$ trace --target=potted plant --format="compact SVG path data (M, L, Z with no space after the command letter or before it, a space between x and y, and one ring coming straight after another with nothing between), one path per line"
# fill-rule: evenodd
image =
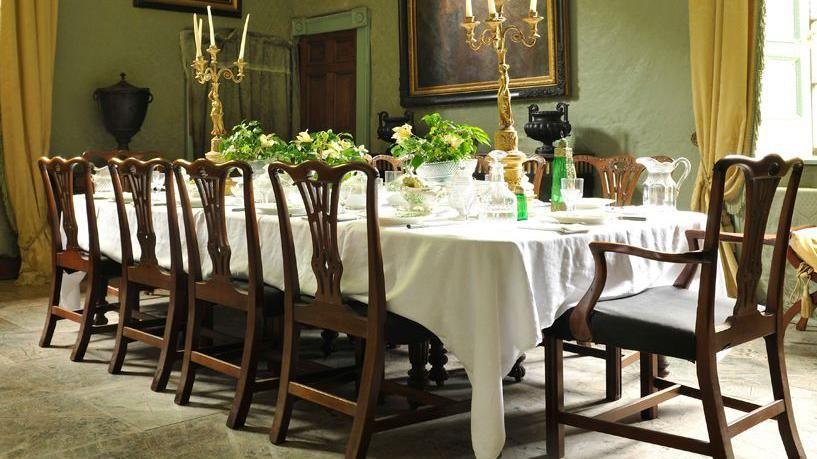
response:
M287 142L275 134L264 134L258 121L241 122L233 128L230 135L222 139L220 145L220 152L223 159L228 161L233 160L245 161L251 164L255 173L262 172L265 164L276 159L280 151L287 147Z
M422 120L428 128L428 132L423 138L412 132L412 126L407 124L394 128L393 138L396 143L391 150L392 154L397 157L410 158L408 165L420 176L428 181L439 183L445 183L460 169L470 163L472 168L477 164L474 158L480 144L489 145L489 138L485 131L480 128L443 119L437 112L423 116Z

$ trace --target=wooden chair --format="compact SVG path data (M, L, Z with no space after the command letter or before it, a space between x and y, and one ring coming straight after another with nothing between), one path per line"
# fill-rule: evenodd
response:
M92 180L92 166L87 160L80 158L65 159L60 157L48 158L42 157L38 162L46 194L48 209L48 219L51 230L52 250L52 278L47 316L39 344L42 348L50 345L57 322L64 319L79 323L80 327L70 357L72 361L81 361L84 357L91 335L116 330L116 324L106 324L105 312L117 309L117 305L105 302L110 280L121 275L121 264L101 255L94 203ZM83 307L78 310L66 309L60 305L60 295L64 276L79 271L86 272L88 287ZM79 242L77 219L74 203L75 180L78 176L83 182L85 205L85 216L88 228L88 250L81 249ZM66 236L64 244L61 228Z
M152 206L153 173L158 172L163 176L166 203L176 203L176 192L172 167L169 161L155 159L145 162L132 158L123 160L114 159L109 163L118 212L123 270L120 283L120 315L113 355L109 365L109 372L115 374L121 371L129 341L139 341L162 349L151 386L153 391L161 391L165 389L174 364L181 356L181 351L178 347L179 338L183 331L187 305L187 279L182 262L182 252L177 211L175 205L166 205L169 241L165 248L169 252L170 270L160 267L156 251L157 240L154 225ZM140 312L140 292L161 289L170 292L166 319L150 319ZM129 215L123 191L126 187L130 190L136 223L136 236L139 246L139 257L134 256Z
M545 333L547 453L553 457L564 457L564 424L720 458L733 457L731 438L767 419L776 419L788 457L806 457L796 429L786 374L783 340L786 324L782 301L785 257L796 194L803 168L802 160L785 161L776 154L758 160L736 155L719 160L713 169L708 223L705 231L689 231L690 251L682 253L663 253L617 243L591 242L590 247L596 263L596 275L588 291L577 306L559 318ZM563 409L563 339L594 341L641 351L641 399L593 417L568 412ZM765 340L772 382L773 403L761 405L721 395L718 378L716 354L721 351L760 338ZM606 253L613 253L687 265L673 286L652 288L632 297L599 302L607 277ZM708 442L616 422L638 412L645 420L657 417L657 405L678 395L702 399L709 437ZM726 172L733 166L744 173L746 192L746 227L743 233L721 233L720 228ZM737 299L717 298L715 292L719 242L741 243ZM667 355L695 362L700 388L674 383L656 375L656 355ZM775 189L789 170L790 174L776 235L767 237L764 233ZM761 272L761 250L764 243L773 243L774 249L765 308L758 308L756 292ZM688 290L699 264L702 268L699 293ZM727 424L724 406L747 413Z
M353 417L353 426L346 450L346 457L365 457L370 438L373 433L467 410L470 402L456 402L409 387L383 380L386 341L396 344L426 342L432 339L432 334L419 324L386 311L385 285L377 210L376 169L364 163L352 163L336 167L317 161L309 161L297 166L275 163L269 169L278 207L284 263L285 297L283 361L274 423L271 432L271 439L276 445L285 441L295 398L306 400ZM354 337L359 346L358 361L362 362L356 401L347 400L306 384L294 371L298 368L300 331L305 326L335 330ZM337 237L337 215L342 178L353 170L367 175L367 234L369 293L367 305L346 299L341 288L343 269ZM312 298L303 295L300 289L297 259L286 198L279 179L279 172L288 173L300 191L306 207L313 248L311 265L317 282L317 290ZM415 402L432 406L375 420L375 410L380 392L390 392L400 394Z
M549 172L549 165L547 161L544 157L537 155L532 155L523 163L523 167L527 175L532 178L534 196L538 198L542 188L545 175Z
M383 176L386 171L403 171L403 160L389 155L376 155L368 161L378 172L380 176Z
M610 157L599 157L584 155L575 155L574 162L577 166L581 164L588 164L593 167L600 179L601 185L602 197L615 200L615 206L621 206L631 205L634 192L644 167L636 162L634 157L630 155L622 155Z
M480 154L473 156L477 161L473 177L478 180L485 180L486 176L490 171L490 162L488 157L484 154Z
M184 405L189 401L197 367L202 366L236 379L237 385L232 407L226 425L233 429L243 426L255 391L272 388L278 379L256 380L258 361L262 345L265 316L282 313L283 295L281 291L264 284L260 247L252 183L252 169L247 163L235 161L218 164L205 159L199 159L191 163L180 159L174 162L173 167L179 189L184 220L188 259L188 316L181 376L175 399L177 404ZM246 314L246 327L243 338L241 364L230 363L218 357L218 349L211 350L202 347L200 338L203 324L207 315L216 304ZM226 224L225 194L228 178L233 170L238 170L243 177L248 273L247 280L239 280L232 275L230 265L231 253ZM192 205L182 170L195 184L201 199L206 226L206 246L210 257L212 274L204 278Z

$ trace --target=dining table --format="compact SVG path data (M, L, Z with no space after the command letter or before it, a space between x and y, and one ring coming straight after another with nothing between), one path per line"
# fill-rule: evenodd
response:
M472 387L470 419L472 448L477 458L499 457L505 442L503 379L523 353L534 348L542 341L542 332L585 294L594 275L594 263L588 246L591 241L608 241L668 252L688 251L685 230L705 228L705 214L683 211L648 212L641 208L619 209L596 209L606 217L595 224L564 224L554 221L548 206L533 200L527 221L459 220L450 213L437 214L405 224L383 201L380 230L388 310L421 324L437 336L462 365ZM671 285L683 266L616 254L607 255L608 275L602 299L631 296L652 287ZM342 290L346 296L365 302L368 294L367 246L365 216L346 210L347 218L339 218L337 237L343 268ZM280 288L285 286L278 216L269 206L256 210L265 283ZM230 267L235 277L245 276L248 270L244 207L238 198L226 197L226 224L232 253ZM117 208L110 195L100 195L93 201L103 255L121 262ZM306 219L295 214L291 218L302 292L314 293L316 284L310 263L312 246ZM168 223L165 203L154 202L153 211L158 261L164 267L170 267ZM80 245L88 246L84 196L76 195L74 202L79 227ZM206 254L206 221L200 208L193 215L201 253ZM139 257L134 206L126 206L132 228L134 256ZM210 260L202 256L204 275L209 272Z

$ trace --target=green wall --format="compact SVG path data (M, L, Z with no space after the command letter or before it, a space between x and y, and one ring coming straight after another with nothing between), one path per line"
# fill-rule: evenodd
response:
M579 152L591 152L605 156L627 151L638 156L662 154L688 157L696 165L698 161L697 149L688 141L694 128L691 98L687 2L675 0L569 0L571 96L565 99L519 100L514 105L516 123L520 133L527 118L527 105L536 101L544 110L562 100L570 103L570 115ZM401 113L399 94L399 24L397 0L298 0L291 3L292 16L317 16L365 5L372 11L373 114L385 109L391 113ZM495 102L454 106L436 107L444 116L478 125L491 132L495 130L497 119ZM538 145L522 134L520 149L531 154ZM691 198L691 180L685 184L681 200L686 206ZM371 150L378 152L384 148L384 144L376 139ZM519 46L510 52L527 52ZM415 109L419 116L429 109ZM482 71L496 72L493 67Z
M75 155L90 149L109 150L116 146L115 140L104 129L98 108L92 97L94 89L117 83L120 72L126 72L128 81L137 86L150 88L154 98L141 130L133 139L130 146L132 150L160 151L170 157L183 156L185 142L184 79L179 47L180 30L192 28L192 13L186 13L133 7L133 0L63 0L60 4L59 13L53 106L52 153L56 155ZM244 0L244 13L251 13L250 30L284 36L288 35L289 25L288 0ZM242 25L240 19L214 15L215 28L236 28Z

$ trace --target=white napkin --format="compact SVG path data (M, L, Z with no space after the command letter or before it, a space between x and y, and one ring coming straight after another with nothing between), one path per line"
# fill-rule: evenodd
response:
M82 271L78 271L68 274L63 274L60 293L59 306L65 309L72 310L76 310L81 308L81 304L80 285L86 273Z

